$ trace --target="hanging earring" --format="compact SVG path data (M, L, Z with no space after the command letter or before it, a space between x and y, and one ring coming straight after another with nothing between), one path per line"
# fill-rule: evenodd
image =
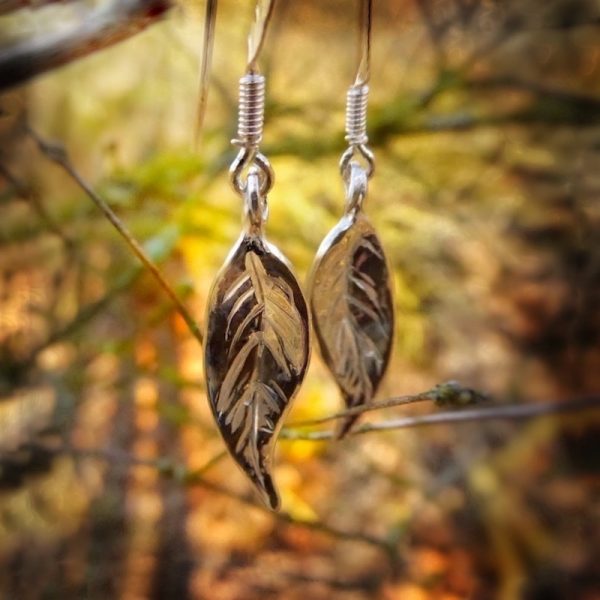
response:
M250 55L247 73L240 79L238 138L232 142L241 148L230 169L231 182L244 201L244 230L217 277L209 298L204 365L209 400L218 426L230 453L259 491L266 504L273 510L278 510L280 502L271 474L271 465L275 442L285 414L304 377L309 361L309 317L307 305L299 285L286 259L264 238L264 227L267 217L267 195L273 184L273 173L268 160L259 150L264 121L265 79L256 69L256 57L261 43L250 44Z
M309 294L313 322L323 359L335 378L348 408L369 403L375 394L388 365L392 343L394 320L390 273L379 238L363 211L363 204L367 194L368 181L374 172L374 157L367 145L366 120L368 94L372 0L361 0L361 47L359 65L356 79L347 92L346 123L346 139L349 144L340 161L340 169L346 191L345 214L320 245L310 277ZM358 416L350 416L345 419L338 431L338 438L343 437L351 428Z

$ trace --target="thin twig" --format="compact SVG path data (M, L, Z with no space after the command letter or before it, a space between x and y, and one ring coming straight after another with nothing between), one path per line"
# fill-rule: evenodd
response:
M430 400L441 406L463 406L487 399L487 395L481 392L467 388L454 381L450 381L437 385L431 389L417 394L394 397L380 402L355 407L320 418L289 423L288 428L302 427L316 425L377 410L385 409Z
M306 420L294 421L288 424L286 428L297 428L318 425L352 416L359 415L367 412L415 403L430 400L429 392L424 392L420 394L395 397L390 399L372 404L359 406L335 413L324 417Z
M406 417L361 425L347 435L352 436L373 432L402 429L422 426L454 424L498 419L527 420L532 418L580 412L588 410L600 410L600 396L591 396L570 401L537 404L528 404L497 406L488 408L447 411L419 416ZM281 431L280 437L284 439L314 441L335 440L335 431L316 431L304 432L287 428Z
M124 224L105 201L100 197L79 173L72 164L64 148L47 142L28 126L27 131L36 142L43 155L60 166L78 185L102 212L118 232L130 248L142 263L150 272L172 301L175 307L186 323L190 331L201 345L203 342L203 336L199 326L191 314L179 298L172 287L163 276L157 266L135 239Z
M209 86L210 79L216 20L218 4L218 0L207 0L206 5L201 57L198 107L197 112L195 138L197 144L199 144L204 122L208 100Z

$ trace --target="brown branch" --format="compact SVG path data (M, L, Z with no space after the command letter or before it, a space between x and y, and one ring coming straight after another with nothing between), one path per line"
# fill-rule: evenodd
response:
M600 410L600 396L591 396L570 401L536 404L527 404L496 406L487 408L447 411L425 415L404 417L375 423L367 423L352 430L348 435L352 436L381 431L393 430L432 425L442 425L505 419L514 420L526 420L538 417L555 416L562 414L581 412L589 410ZM312 431L308 432L298 431L287 428L281 431L280 437L284 439L313 441L336 440L335 431Z
M130 37L154 23L164 15L171 5L170 0L113 0L101 3L97 8L89 11L82 23L75 23L71 27L45 33L8 46L0 50L0 90L21 84L39 74L61 66Z
M173 288L163 276L158 267L152 260L129 231L126 226L113 211L107 203L98 195L73 166L64 148L47 142L28 126L27 131L36 142L40 151L50 160L60 166L78 185L102 212L118 232L136 256L149 271L171 300L174 306L186 323L190 331L201 345L203 341L203 336L200 327L186 307L179 298Z
M67 446L51 447L40 446L52 454L69 454L75 457L89 458L107 461L111 463L123 463L157 469L161 475L190 486L197 485L269 514L278 521L321 532L338 539L357 542L366 543L383 551L394 567L398 562L397 550L393 542L359 532L351 532L337 529L321 521L299 519L287 513L274 513L262 505L255 502L252 498L235 492L217 483L204 479L204 473L223 458L224 452L212 457L202 468L190 472L184 465L174 463L168 459L150 460L139 459L124 452L107 449L84 449ZM444 424L493 419L526 419L600 409L600 396L591 396L566 402L501 406L489 408L446 412L416 417L409 417L378 423L363 425L349 434L354 435L370 432L434 424ZM305 440L334 440L334 432L330 431L304 433L287 430L281 433L283 438Z
M293 422L288 424L287 428L295 428L321 424L332 421L373 411L425 401L433 401L439 406L450 406L461 407L479 402L488 399L487 395L481 392L464 387L456 381L449 381L437 385L431 389L417 394L394 397L380 402L351 408L325 417L315 419Z

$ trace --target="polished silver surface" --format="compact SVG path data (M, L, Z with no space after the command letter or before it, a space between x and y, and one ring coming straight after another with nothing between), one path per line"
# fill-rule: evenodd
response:
M250 33L246 73L240 78L237 137L231 142L240 149L229 170L230 179L234 189L244 200L245 230L218 275L209 298L204 366L209 399L218 427L230 453L258 489L264 502L273 510L279 509L280 500L271 474L274 446L284 416L305 374L309 358L309 313L302 292L284 257L264 239L263 229L268 214L267 195L273 184L274 176L269 160L259 150L264 125L265 79L258 71L257 63L273 10L273 0L257 0L254 24Z
M285 414L305 375L310 355L308 308L299 285L286 260L277 249L264 239L263 228L267 213L266 198L261 194L258 168L252 168L248 176L246 197L246 230L231 252L214 285L209 299L205 351L205 370L209 400L220 431L232 456L253 482L265 503L273 510L277 510L280 502L271 473L274 445Z
M260 191L264 195L268 194L274 182L274 175L269 160L259 150L259 145L262 139L264 124L265 94L265 80L264 76L256 72L245 73L239 81L238 127L237 136L231 143L240 148L238 154L232 163L229 170L231 183L235 191L242 195L245 193L246 184L243 178L246 171L252 166L258 167L260 176Z
M262 138L264 123L265 97L265 77L258 73L247 73L239 80L238 114L238 126L237 137L232 143L239 146L258 148Z
M340 160L340 171L346 187L346 206L344 216L327 236L319 248L309 283L309 295L314 326L323 358L335 378L349 408L371 403L385 372L389 361L393 338L394 318L390 273L381 243L374 229L363 212L363 203L367 195L368 182L375 170L374 155L368 146L367 125L372 15L372 0L360 0L360 29L359 57L355 81L348 89L346 101L346 138L348 145ZM338 437L343 437L351 428L357 416L345 418L338 431Z
M394 313L389 269L381 243L374 229L362 210L362 202L366 194L366 172L356 163L352 163L345 215L326 237L319 248L309 283L309 296L314 327L323 359L334 376L348 408L370 403L382 379L389 361L394 329ZM348 417L342 424L337 435L341 437L351 428L357 417Z
M345 138L350 146L364 144L368 144L367 127L367 113L369 89L367 84L350 86L347 92L346 107L346 134Z
M346 107L346 134L345 138L348 143L348 147L342 155L340 162L340 171L345 180L348 181L350 163L359 158L364 165L368 179L373 175L375 168L375 161L373 153L368 146L367 123L367 114L369 87L366 83L350 85L347 92Z

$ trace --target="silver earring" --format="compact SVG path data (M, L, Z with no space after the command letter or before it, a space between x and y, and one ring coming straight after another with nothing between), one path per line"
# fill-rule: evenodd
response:
M264 226L268 215L267 195L273 183L273 173L268 160L259 150L264 120L265 78L254 69L240 79L238 139L233 142L241 148L230 170L232 185L244 201L244 230L217 277L209 298L205 350L205 374L209 399L218 426L230 453L259 491L264 502L273 510L278 509L280 501L270 472L275 442L285 414L304 377L309 361L309 317L307 305L299 285L287 261L278 250L264 239Z
M345 214L320 245L310 277L309 294L313 323L323 358L334 377L349 408L370 403L377 390L388 364L392 345L394 319L390 272L381 243L373 227L364 213L363 206L368 190L368 182L374 171L374 157L367 145L367 111L372 0L361 0L361 21L362 51L356 82L348 89L346 113L346 137L348 147L341 157L340 168L346 191ZM351 428L358 416L351 416L343 420L337 436L342 438Z

